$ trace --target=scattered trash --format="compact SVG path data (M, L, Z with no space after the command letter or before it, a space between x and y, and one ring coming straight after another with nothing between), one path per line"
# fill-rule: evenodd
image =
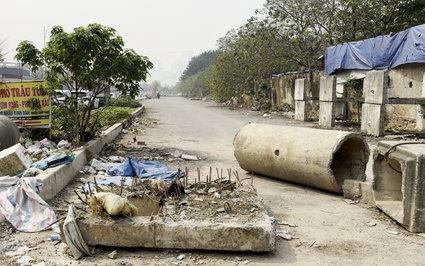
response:
M109 255L108 253L108 258L112 259L116 259L118 256L118 254L116 250L112 251Z
M178 173L177 171L170 170L167 166L158 161L151 161L139 162L135 159L131 157L127 157L125 161L121 164L116 164L112 167L107 170L106 174L113 176L136 176L140 178L156 179L160 178L165 181L175 179ZM185 177L185 173L181 170L179 178Z
M182 254L180 255L175 259L182 261L180 260L184 260L186 256L184 254Z
M269 114L263 114L263 117L271 117L271 115Z
M290 227L297 227L297 224L288 222L283 220L283 221L277 223L280 225L286 225Z
M342 199L343 201L349 204L356 204L360 201L355 200L357 201L354 201L350 199Z
M269 218L272 224L273 223L275 222L275 217L271 216Z
M36 191L41 189L42 184L41 180L37 180L33 178L22 178L17 183L17 185L11 187L7 190L0 193L0 210L8 221L18 230L24 232L37 232L52 228L55 232L59 232L59 227L56 223L56 216L52 208L38 195ZM36 214L44 214L42 215L34 215Z
M395 235L397 235L401 232L397 231L387 231L387 233Z
M81 234L80 230L76 221L77 213L75 207L71 203L68 209L68 213L63 226L63 233L65 237L66 243L70 249L75 259L81 258L84 254L90 256L92 255L88 247Z
M67 164L73 162L75 158L74 154L59 153L48 157L47 158L34 163L30 166L32 168L36 168L41 170L45 170L48 168L50 168L64 164Z
M26 246L21 246L23 247L19 247L16 251L10 251L5 253L5 256L11 256L11 257L24 255L25 254L29 251L37 249L38 248L30 248Z
M197 156L193 155L182 154L181 157L182 159L187 160L198 161L199 159Z
M72 144L70 143L66 140L62 140L57 144L57 148L59 149L70 148Z
M125 160L125 157L119 156L109 156L108 158L111 162L116 163L116 162L121 163Z
M21 178L30 177L35 177L41 173L41 170L36 168L27 168L29 169L25 170L21 177Z
M91 196L90 201L90 205L92 210L92 214L98 216L105 216L105 210L110 216L115 216L119 214L124 215L128 215L135 216L138 212L137 208L126 199L120 196L113 193L105 192L100 192Z
M377 225L378 224L374 222L370 222L370 221L366 223L367 225L372 227Z
M57 235L51 235L50 239L51 241L55 241L59 239L59 236Z
M289 240L287 241L294 239L295 237L291 235L288 231L279 231L281 232L277 232L276 235L277 236L285 240Z
M57 146L55 142L51 141L46 138L44 138L44 139L40 141L40 147L41 149L46 148L50 150L56 150L57 148Z

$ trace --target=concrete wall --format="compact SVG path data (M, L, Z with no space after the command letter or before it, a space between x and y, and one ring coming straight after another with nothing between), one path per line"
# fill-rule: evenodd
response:
M308 98L318 98L320 89L320 77L324 75L322 71L316 71L318 72L306 73L297 73L285 75L281 75L277 77L273 77L271 81L272 92L275 96L275 101L273 104L277 106L280 106L284 104L288 104L291 106L295 106L295 83L297 79L306 78L306 87L305 96ZM319 101L306 101L306 109L309 118L318 119Z
M413 98L420 98L422 95L422 89L423 77L425 70L425 64L409 64L388 71L389 82L388 83L388 97ZM387 118L384 125L385 129L404 130L414 130L416 125L417 105L394 105L385 105L385 114Z

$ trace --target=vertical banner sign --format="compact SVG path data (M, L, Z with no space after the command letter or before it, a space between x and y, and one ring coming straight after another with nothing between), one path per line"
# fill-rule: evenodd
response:
M49 128L51 123L51 113L50 98L48 94L43 91L44 81L26 81L24 82L18 82L0 83L0 114L8 117L15 122L18 127L43 128Z

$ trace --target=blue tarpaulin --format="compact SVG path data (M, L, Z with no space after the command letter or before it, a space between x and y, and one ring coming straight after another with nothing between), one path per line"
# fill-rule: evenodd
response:
M327 48L325 55L325 75L329 75L339 70L345 69L348 70L380 70L394 68L403 64L412 63L425 63L425 23L397 33L393 35L385 35L360 41L350 42L341 44Z
M165 181L175 179L177 175L177 171L170 170L167 166L157 161L151 161L139 162L134 158L128 156L123 163L119 164L114 167L108 169L107 172L108 175L117 176L136 176L140 178L156 179L160 178ZM184 177L185 173L181 170L179 177Z

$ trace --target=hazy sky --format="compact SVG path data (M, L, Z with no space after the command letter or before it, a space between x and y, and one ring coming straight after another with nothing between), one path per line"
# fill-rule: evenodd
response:
M238 28L246 23L247 19L254 15L255 9L261 9L266 0L122 0L118 1L104 0L75 0L71 1L49 0L12 0L1 2L2 16L2 25L0 33L0 39L5 41L2 47L4 52L8 52L6 62L15 62L14 58L17 45L24 40L31 41L41 50L47 41L52 27L57 25L63 27L66 32L72 32L75 27L96 23L113 28L124 38L126 48L132 48L139 54L146 56L155 64L148 79L149 83L156 79L163 85L174 85L186 67L191 57L195 56L205 51L216 49L216 41L230 30Z

